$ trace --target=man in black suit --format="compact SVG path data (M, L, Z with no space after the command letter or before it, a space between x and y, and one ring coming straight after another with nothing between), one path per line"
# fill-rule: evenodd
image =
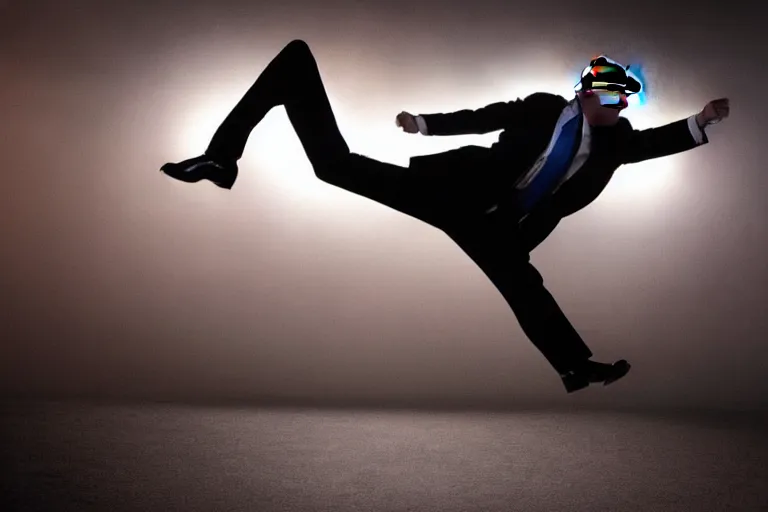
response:
M160 171L184 182L196 182L206 179L229 190L237 178L239 161L253 127L275 106L283 105L317 176L323 181L369 198L428 223L449 235L480 267L506 299L527 336L559 374L568 393L598 382L609 384L625 375L631 366L624 360L609 364L591 361L592 353L564 315L530 261L529 253L550 234L562 218L587 206L598 196L620 165L678 153L708 142L704 126L728 116L728 99L710 101L699 114L658 128L637 131L618 113L627 106L627 96L640 91L640 86L619 64L603 56L592 60L582 75L576 97L570 101L554 94L536 93L522 99L494 104L475 110L415 116L403 111L395 120L404 131L432 136L486 133L502 129L498 142L489 147L469 146L437 154L412 157L408 168L374 160L351 152L340 133L312 53L305 41L293 40L268 65L219 127L204 154L181 162L165 164Z

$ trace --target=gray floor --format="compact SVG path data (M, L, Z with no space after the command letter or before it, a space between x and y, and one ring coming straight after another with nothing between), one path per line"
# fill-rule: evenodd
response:
M176 406L91 406L67 404L3 405L0 445L6 461L1 510L122 511L422 511L751 511L768 510L768 446L765 424L726 417L704 420L611 413L461 413L207 408Z

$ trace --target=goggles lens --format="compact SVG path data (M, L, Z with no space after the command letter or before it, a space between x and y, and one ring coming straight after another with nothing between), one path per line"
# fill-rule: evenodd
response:
M598 98L602 106L616 106L627 107L627 97L622 91L602 89L593 89L592 91Z

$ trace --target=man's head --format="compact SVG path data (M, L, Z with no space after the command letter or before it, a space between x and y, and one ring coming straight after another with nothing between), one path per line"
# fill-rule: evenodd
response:
M618 122L620 111L628 106L627 97L641 90L641 84L633 78L627 75L624 67L618 63L604 56L600 56L593 59L584 70L580 81L577 85L577 93L585 116L590 125L597 126L613 125Z

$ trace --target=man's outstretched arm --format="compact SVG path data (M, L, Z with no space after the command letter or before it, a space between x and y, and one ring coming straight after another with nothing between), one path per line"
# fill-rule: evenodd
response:
M497 102L475 110L467 109L449 113L423 114L415 117L420 133L424 135L440 135L445 136L452 135L483 134L502 129L512 123L516 118L521 117L524 100L518 99L508 102Z
M679 153L710 142L704 130L707 125L721 120L729 115L728 99L724 98L708 103L702 111L695 115L663 126L644 130L633 130L627 141L622 153L622 163L634 163Z
M525 98L507 102L497 102L475 110L467 109L449 113L422 114L414 116L406 112L397 115L397 124L410 133L420 133L424 135L437 135L441 136L456 135L483 134L503 129L518 122L522 122L525 116L524 112L536 108L537 101L541 100L550 101L557 96L544 93L535 93Z

